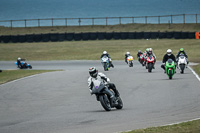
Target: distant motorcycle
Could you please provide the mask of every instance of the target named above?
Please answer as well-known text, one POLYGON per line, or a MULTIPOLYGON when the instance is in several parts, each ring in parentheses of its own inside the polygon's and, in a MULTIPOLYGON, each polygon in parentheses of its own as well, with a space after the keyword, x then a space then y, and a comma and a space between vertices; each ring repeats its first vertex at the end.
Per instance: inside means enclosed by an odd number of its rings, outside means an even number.
POLYGON ((103 66, 104 70, 104 71, 108 71, 110 66, 109 62, 109 58, 107 56, 103 56, 101 59, 101 62, 103 66))
POLYGON ((150 55, 151 56, 147 57, 146 61, 147 59, 146 64, 146 69, 148 69, 148 72, 152 72, 152 70, 154 66, 155 61, 154 57, 150 55))
POLYGON ((172 59, 168 59, 165 65, 165 69, 167 76, 168 74, 169 79, 173 79, 172 78, 175 73, 175 63, 172 59))
POLYGON ((181 71, 179 72, 183 74, 184 73, 184 69, 187 68, 187 61, 186 57, 182 54, 181 54, 178 59, 178 63, 177 68, 181 71))
POLYGON ((18 66, 17 62, 15 62, 16 66, 21 69, 29 69, 27 68, 32 69, 32 66, 24 61, 21 61, 21 65, 18 66))
POLYGON ((108 88, 105 83, 102 82, 98 80, 95 80, 94 82, 93 80, 94 86, 92 90, 92 94, 96 94, 97 100, 98 102, 99 100, 101 104, 106 111, 111 111, 111 109, 115 107, 117 109, 121 109, 123 108, 123 104, 121 98, 119 97, 115 97, 115 94, 113 90, 108 88), (114 95, 114 97, 111 97, 111 95, 114 95))
POLYGON ((142 66, 146 65, 144 64, 145 58, 144 60, 145 53, 144 53, 140 55, 139 60, 139 61, 142 65, 142 66))
POLYGON ((133 67, 133 56, 129 56, 128 55, 127 60, 129 67, 133 67))

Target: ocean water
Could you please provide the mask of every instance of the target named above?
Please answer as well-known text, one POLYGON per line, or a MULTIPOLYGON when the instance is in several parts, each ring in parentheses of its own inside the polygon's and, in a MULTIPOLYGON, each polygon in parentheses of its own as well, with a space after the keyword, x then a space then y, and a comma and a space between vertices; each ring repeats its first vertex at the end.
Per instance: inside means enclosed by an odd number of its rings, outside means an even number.
MULTIPOLYGON (((126 17, 149 16, 171 15, 180 14, 200 14, 200 0, 0 0, 0 20, 12 20, 35 19, 58 18, 85 18, 108 17, 126 17)), ((71 24, 78 25, 78 19, 70 20, 70 19, 66 22, 65 20, 61 20, 53 21, 54 25, 62 25, 71 24)), ((120 23, 130 23, 134 21, 136 23, 143 23, 145 19, 136 19, 128 18, 126 19, 122 19, 120 23)), ((186 23, 191 23, 189 22, 195 23, 196 16, 186 16, 186 23)), ((45 26, 52 25, 52 21, 40 20, 40 26, 45 26)), ((38 21, 28 21, 26 26, 38 26, 38 21)), ((120 19, 111 19, 106 23, 111 24, 118 24, 120 19)), ((19 22, 13 22, 12 26, 24 26, 24 20, 19 22)), ((173 18, 173 21, 178 23, 179 21, 183 22, 183 16, 173 18)), ((100 20, 95 20, 94 24, 105 24, 105 19, 98 19, 100 20)), ((81 25, 88 24, 92 24, 92 20, 81 20, 81 25)), ((148 19, 149 23, 157 23, 159 18, 154 18, 154 20, 148 19)), ((170 19, 169 17, 167 18, 161 18, 161 24, 163 20, 166 24, 170 19)), ((9 26, 11 22, 0 22, 0 25, 5 25, 9 26)), ((199 17, 198 22, 200 21, 199 17)))

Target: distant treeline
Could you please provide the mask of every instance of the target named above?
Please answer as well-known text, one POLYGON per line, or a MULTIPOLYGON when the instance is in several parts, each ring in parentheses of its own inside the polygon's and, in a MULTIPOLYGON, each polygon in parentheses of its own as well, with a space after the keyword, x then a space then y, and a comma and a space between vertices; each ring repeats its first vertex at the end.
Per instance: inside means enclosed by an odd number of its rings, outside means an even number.
POLYGON ((86 40, 84 41, 91 40, 108 40, 115 39, 113 40, 124 39, 173 39, 195 39, 195 32, 179 32, 175 31, 177 32, 98 32, 78 33, 55 33, 41 34, 37 34, 17 35, 6 35, 0 36, 0 42, 7 43, 11 42, 14 43, 33 42, 46 42, 53 41, 51 42, 64 41, 77 41, 86 40))

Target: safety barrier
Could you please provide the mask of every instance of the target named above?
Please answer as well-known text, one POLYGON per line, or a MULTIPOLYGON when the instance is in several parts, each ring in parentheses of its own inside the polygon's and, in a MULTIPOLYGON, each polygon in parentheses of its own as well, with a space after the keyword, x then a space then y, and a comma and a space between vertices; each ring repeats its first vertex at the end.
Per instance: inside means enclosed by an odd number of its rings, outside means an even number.
POLYGON ((18 35, 6 35, 0 36, 0 42, 7 43, 12 42, 12 43, 37 42, 46 42, 53 41, 51 42, 64 41, 78 41, 85 40, 83 41, 90 40, 107 40, 116 39, 114 40, 125 39, 165 39, 163 38, 169 39, 173 39, 171 38, 178 39, 199 39, 199 32, 94 32, 96 33, 90 32, 86 32, 88 33, 54 33, 42 34, 38 34, 18 35))

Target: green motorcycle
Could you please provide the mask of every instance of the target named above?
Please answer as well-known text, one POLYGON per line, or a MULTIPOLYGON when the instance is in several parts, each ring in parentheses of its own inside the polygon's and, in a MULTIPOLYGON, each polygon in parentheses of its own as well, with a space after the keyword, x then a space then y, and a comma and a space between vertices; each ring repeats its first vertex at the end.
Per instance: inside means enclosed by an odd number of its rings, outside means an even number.
POLYGON ((165 65, 165 69, 166 73, 169 77, 169 79, 173 79, 172 78, 175 73, 175 63, 172 59, 168 59, 165 65))

